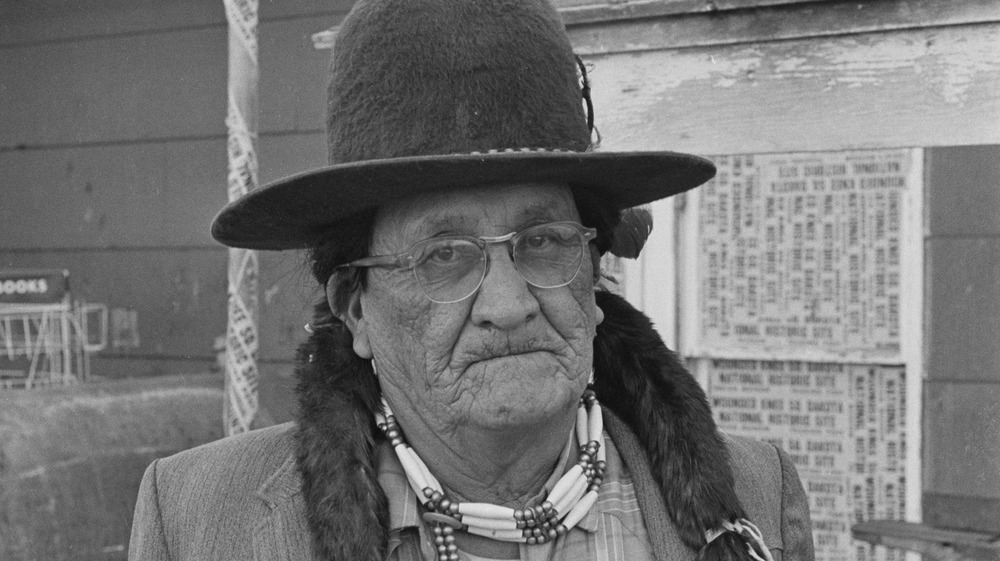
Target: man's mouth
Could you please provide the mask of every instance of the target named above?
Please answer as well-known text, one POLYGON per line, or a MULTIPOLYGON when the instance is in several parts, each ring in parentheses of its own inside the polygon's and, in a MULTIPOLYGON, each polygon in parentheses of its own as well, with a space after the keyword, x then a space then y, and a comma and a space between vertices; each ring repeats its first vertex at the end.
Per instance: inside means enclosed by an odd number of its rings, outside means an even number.
POLYGON ((524 357, 530 355, 538 355, 546 353, 551 353, 552 349, 542 348, 531 348, 525 347, 523 348, 517 348, 499 349, 481 352, 467 358, 466 367, 479 363, 483 363, 491 361, 500 361, 506 359, 515 359, 518 357, 524 357))
POLYGON ((524 350, 493 354, 487 355, 473 362, 479 362, 489 360, 508 358, 538 353, 548 352, 543 349, 532 349, 530 350, 524 350))

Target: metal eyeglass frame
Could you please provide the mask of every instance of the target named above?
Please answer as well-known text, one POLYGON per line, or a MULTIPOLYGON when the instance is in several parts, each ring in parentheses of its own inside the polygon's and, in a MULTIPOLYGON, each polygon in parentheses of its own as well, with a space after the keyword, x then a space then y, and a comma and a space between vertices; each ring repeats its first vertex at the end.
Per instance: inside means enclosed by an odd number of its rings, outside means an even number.
POLYGON ((597 229, 586 227, 574 221, 555 221, 534 225, 517 232, 513 232, 500 236, 473 236, 457 235, 429 238, 415 242, 407 251, 396 254, 365 257, 345 264, 337 265, 334 269, 344 269, 356 267, 384 267, 411 270, 418 285, 427 298, 436 303, 447 304, 459 302, 468 298, 478 291, 489 270, 490 264, 490 256, 486 249, 487 244, 509 243, 508 253, 517 271, 529 285, 544 289, 557 288, 570 284, 577 276, 582 265, 584 253, 588 244, 597 237, 597 229), (450 300, 437 300, 429 295, 416 273, 417 248, 428 242, 439 240, 463 240, 472 242, 483 252, 486 264, 478 281, 469 293, 459 298, 450 300), (542 226, 566 225, 574 227, 581 236, 581 253, 576 269, 567 281, 553 285, 539 285, 528 279, 518 267, 513 255, 516 242, 522 235, 542 226))

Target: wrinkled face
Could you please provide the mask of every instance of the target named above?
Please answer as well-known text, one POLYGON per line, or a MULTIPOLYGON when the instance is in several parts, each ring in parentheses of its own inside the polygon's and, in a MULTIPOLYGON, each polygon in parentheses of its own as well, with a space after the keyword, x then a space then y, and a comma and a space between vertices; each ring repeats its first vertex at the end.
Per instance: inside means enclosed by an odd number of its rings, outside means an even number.
MULTIPOLYGON (((596 327, 603 317, 594 300, 595 254, 586 250, 579 274, 567 287, 542 289, 529 285, 514 267, 506 244, 488 244, 490 266, 478 293, 458 303, 436 304, 426 297, 409 269, 371 268, 368 287, 360 296, 360 318, 355 327, 355 351, 364 358, 375 358, 385 397, 401 421, 418 415, 429 426, 453 431, 465 424, 488 429, 528 428, 573 411, 589 379, 592 366, 592 345, 596 327)), ((414 242, 439 235, 499 236, 545 222, 580 219, 571 193, 567 187, 551 185, 515 185, 420 197, 382 208, 375 223, 372 254, 394 254, 407 250, 414 242)))

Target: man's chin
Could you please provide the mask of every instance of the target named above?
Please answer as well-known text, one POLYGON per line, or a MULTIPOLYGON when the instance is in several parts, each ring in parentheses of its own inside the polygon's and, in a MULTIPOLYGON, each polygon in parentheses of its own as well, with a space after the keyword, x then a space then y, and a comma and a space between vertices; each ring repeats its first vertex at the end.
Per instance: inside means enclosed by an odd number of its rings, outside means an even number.
POLYGON ((559 422, 567 415, 573 414, 576 400, 567 394, 558 395, 563 392, 539 389, 538 393, 528 396, 522 392, 517 395, 506 398, 498 395, 496 400, 478 410, 470 421, 484 428, 494 430, 529 430, 541 428, 559 422))

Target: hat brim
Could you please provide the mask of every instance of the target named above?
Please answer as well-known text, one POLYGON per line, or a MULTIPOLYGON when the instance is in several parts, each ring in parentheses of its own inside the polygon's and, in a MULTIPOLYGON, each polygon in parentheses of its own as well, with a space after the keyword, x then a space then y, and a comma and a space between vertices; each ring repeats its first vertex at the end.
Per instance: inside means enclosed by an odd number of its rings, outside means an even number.
POLYGON ((661 151, 657 152, 507 152, 437 156, 419 156, 363 161, 328 166, 279 180, 226 205, 213 221, 211 232, 214 238, 227 246, 261 250, 305 249, 314 246, 325 228, 358 212, 419 194, 491 185, 532 182, 568 184, 574 190, 589 191, 611 204, 626 208, 651 202, 691 189, 715 176, 715 167, 709 160, 692 155, 661 151))

